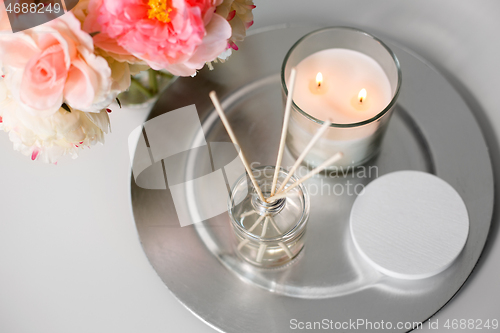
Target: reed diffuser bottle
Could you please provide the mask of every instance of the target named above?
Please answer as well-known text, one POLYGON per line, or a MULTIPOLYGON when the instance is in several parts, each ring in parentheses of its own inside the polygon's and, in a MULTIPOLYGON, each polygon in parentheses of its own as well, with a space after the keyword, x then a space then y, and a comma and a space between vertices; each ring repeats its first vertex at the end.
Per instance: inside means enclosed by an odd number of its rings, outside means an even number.
MULTIPOLYGON (((271 202, 262 201, 246 173, 237 180, 233 187, 228 202, 228 209, 235 236, 235 245, 237 254, 243 259, 254 265, 267 268, 280 266, 288 263, 300 253, 304 246, 304 238, 310 210, 309 196, 305 187, 300 184, 287 193, 287 197, 279 198, 271 202)), ((265 198, 270 198, 275 166, 264 166, 251 170, 265 198)), ((283 169, 279 169, 277 187, 281 186, 282 182, 287 179, 288 173, 283 169)), ((296 182, 298 178, 291 176, 288 181, 288 185, 296 182)))

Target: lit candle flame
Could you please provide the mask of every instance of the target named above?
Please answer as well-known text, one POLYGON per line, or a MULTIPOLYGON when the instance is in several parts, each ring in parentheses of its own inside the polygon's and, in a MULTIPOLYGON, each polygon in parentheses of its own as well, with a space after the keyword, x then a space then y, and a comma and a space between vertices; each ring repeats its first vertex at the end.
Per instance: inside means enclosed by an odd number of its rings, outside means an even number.
POLYGON ((320 72, 318 72, 316 76, 316 82, 318 87, 320 87, 322 83, 323 79, 322 73, 320 72))
POLYGON ((361 89, 358 95, 359 102, 362 103, 366 98, 367 94, 366 89, 362 88, 364 89, 361 89))

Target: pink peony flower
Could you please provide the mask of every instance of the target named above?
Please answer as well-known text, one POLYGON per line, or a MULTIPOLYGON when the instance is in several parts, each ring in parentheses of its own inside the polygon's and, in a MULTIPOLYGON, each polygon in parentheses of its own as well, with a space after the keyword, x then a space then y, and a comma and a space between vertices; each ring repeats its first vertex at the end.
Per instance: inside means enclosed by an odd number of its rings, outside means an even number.
POLYGON ((165 69, 176 75, 186 76, 195 74, 197 69, 201 69, 206 62, 214 60, 217 56, 226 50, 228 40, 231 36, 231 27, 227 20, 214 12, 220 0, 90 0, 87 16, 84 23, 84 30, 89 33, 100 32, 94 36, 94 44, 105 51, 119 61, 134 61, 126 57, 132 56, 144 61, 155 70, 165 69))
MULTIPOLYGON (((112 91, 117 91, 121 92, 127 90, 131 83, 131 75, 134 75, 149 68, 145 62, 127 53, 118 54, 95 47, 95 54, 104 58, 105 58, 112 72, 112 91)), ((76 6, 71 11, 83 26, 89 13, 90 0, 80 0, 76 6)), ((98 32, 91 27, 89 31, 98 32)), ((91 20, 88 20, 87 23, 88 25, 91 20)), ((119 52, 125 52, 127 51, 121 50, 119 52)), ((95 38, 98 39, 103 36, 95 38)))
POLYGON ((48 117, 59 111, 62 104, 66 103, 74 108, 82 111, 97 112, 109 105, 117 95, 118 91, 112 91, 112 74, 108 64, 104 58, 95 55, 91 36, 81 30, 81 24, 71 12, 57 19, 32 29, 14 34, 0 34, 0 61, 4 67, 6 82, 11 92, 13 99, 24 109, 33 116, 48 117))

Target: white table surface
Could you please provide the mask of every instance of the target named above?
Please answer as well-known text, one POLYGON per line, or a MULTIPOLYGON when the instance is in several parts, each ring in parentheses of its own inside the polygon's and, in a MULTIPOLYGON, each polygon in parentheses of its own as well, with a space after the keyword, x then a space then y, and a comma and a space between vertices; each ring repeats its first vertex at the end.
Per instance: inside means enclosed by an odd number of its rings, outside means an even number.
MULTIPOLYGON (((13 150, 6 134, 0 133, 0 217, 0 333, 36 333, 41 332, 62 333, 117 332, 121 333, 184 332, 214 332, 179 303, 168 290, 150 265, 141 247, 131 212, 129 194, 129 162, 127 142, 128 134, 145 120, 148 110, 116 110, 111 115, 113 134, 107 136, 107 144, 83 152, 77 160, 66 159, 56 166, 33 162, 13 150)), ((328 25, 351 25, 396 40, 414 50, 432 63, 467 97, 472 108, 480 111, 479 122, 487 128, 486 134, 493 149, 498 151, 498 141, 496 133, 500 132, 499 90, 500 86, 500 38, 497 34, 500 30, 500 1, 491 0, 469 1, 440 0, 411 1, 389 0, 370 1, 346 0, 340 1, 256 0, 254 29, 282 23, 304 23, 328 25)), ((498 224, 495 220, 490 238, 479 264, 462 290, 436 317, 442 325, 448 319, 500 319, 500 241, 498 237, 498 224)), ((447 329, 429 330, 426 325, 422 332, 445 332, 447 329)), ((495 167, 499 166, 500 157, 494 155, 495 167)))

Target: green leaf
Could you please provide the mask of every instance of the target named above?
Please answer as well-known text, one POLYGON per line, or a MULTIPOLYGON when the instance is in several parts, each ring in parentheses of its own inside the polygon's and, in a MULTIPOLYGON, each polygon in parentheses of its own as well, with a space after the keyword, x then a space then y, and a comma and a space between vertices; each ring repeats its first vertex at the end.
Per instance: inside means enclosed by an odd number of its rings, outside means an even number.
POLYGON ((93 32, 89 34, 92 38, 93 37, 99 34, 101 32, 99 31, 95 32, 93 32))

